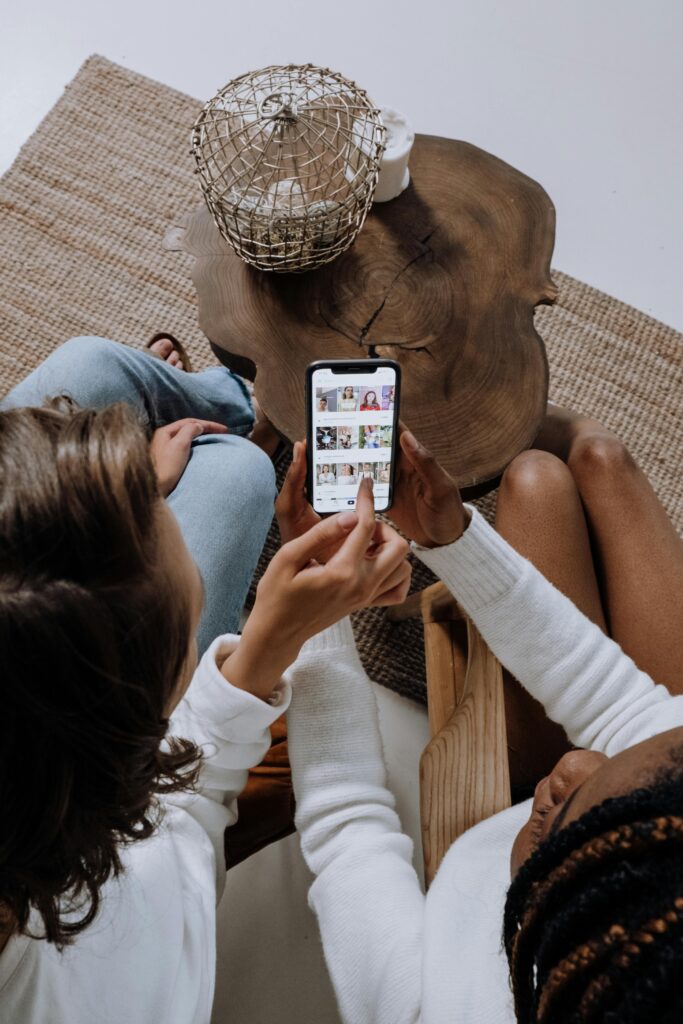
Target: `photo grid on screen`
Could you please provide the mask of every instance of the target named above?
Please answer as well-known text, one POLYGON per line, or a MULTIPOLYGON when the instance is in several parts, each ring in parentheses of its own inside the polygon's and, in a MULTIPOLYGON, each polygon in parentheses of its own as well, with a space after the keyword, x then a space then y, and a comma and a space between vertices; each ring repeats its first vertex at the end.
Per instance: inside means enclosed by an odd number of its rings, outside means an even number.
POLYGON ((355 506, 358 484, 365 476, 373 480, 376 508, 385 508, 388 501, 394 438, 394 408, 396 389, 395 370, 391 367, 378 367, 373 373, 344 375, 325 368, 315 370, 312 378, 313 469, 314 505, 318 511, 338 511, 355 506))

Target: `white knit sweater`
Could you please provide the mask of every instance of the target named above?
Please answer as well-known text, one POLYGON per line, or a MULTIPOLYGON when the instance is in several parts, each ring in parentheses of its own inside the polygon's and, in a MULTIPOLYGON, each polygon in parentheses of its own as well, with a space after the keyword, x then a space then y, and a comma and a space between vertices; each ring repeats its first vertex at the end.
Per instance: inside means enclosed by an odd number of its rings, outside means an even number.
MULTIPOLYGON (((186 695, 174 713, 171 724, 174 734, 192 739, 204 748, 205 756, 197 792, 172 794, 162 800, 166 812, 161 826, 151 838, 122 849, 125 873, 105 884, 99 916, 62 954, 42 940, 15 934, 0 955, 0 1024, 209 1024, 214 992, 216 957, 216 902, 225 886, 224 830, 237 819, 236 799, 246 783, 248 768, 261 762, 270 742, 269 727, 289 704, 289 686, 281 683, 268 703, 228 684, 217 667, 238 642, 238 636, 218 637, 201 660, 186 695)), ((40 920, 30 921, 35 934, 40 934, 40 920)))
MULTIPOLYGON (((289 675, 294 697, 288 714, 289 746, 297 798, 297 822, 305 858, 315 877, 309 900, 318 917, 325 953, 343 1019, 348 1024, 511 1024, 515 1020, 500 937, 512 841, 529 813, 531 801, 504 811, 470 830, 452 846, 425 898, 412 865, 412 842, 402 831, 386 781, 374 696, 356 653, 349 621, 343 621, 307 643, 289 675)), ((446 548, 416 551, 421 559, 441 578, 464 607, 497 657, 565 728, 574 744, 612 754, 660 732, 683 724, 683 696, 673 697, 637 668, 631 660, 473 511, 472 521, 460 540, 446 548)))

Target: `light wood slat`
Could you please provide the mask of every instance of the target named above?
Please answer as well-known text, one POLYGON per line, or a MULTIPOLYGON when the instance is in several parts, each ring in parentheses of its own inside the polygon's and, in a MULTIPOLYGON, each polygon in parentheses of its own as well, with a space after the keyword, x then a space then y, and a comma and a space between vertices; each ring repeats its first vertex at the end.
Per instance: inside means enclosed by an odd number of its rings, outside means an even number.
MULTIPOLYGON (((475 824, 510 805, 510 789, 506 734, 502 668, 482 639, 473 624, 467 620, 468 660, 463 699, 453 709, 448 720, 435 731, 422 756, 420 769, 422 834, 426 885, 430 884, 445 854, 457 837, 475 824)), ((445 624, 425 623, 425 640, 428 651, 428 693, 430 708, 430 723, 441 724, 446 708, 455 701, 454 674, 448 675, 448 666, 455 666, 451 628, 445 624)))

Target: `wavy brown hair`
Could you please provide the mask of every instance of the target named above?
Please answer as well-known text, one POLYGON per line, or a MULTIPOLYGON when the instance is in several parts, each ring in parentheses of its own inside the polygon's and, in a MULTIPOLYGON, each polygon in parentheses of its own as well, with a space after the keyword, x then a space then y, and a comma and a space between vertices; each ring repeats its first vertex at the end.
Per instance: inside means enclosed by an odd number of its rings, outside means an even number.
POLYGON ((0 916, 27 933, 32 910, 43 920, 38 933, 61 948, 92 922, 98 910, 102 885, 122 870, 121 846, 151 835, 160 817, 156 794, 189 787, 195 779, 200 757, 193 743, 164 739, 168 723, 165 714, 186 664, 191 637, 190 596, 175 589, 158 555, 157 518, 161 502, 145 434, 132 412, 124 404, 97 410, 79 410, 62 398, 43 408, 0 412, 0 809, 0 916))

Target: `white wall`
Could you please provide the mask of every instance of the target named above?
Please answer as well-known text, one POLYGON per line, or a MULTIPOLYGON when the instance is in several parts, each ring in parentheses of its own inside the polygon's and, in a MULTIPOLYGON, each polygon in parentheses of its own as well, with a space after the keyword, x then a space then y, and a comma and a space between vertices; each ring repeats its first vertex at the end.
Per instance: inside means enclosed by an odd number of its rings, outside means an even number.
POLYGON ((683 171, 683 63, 679 54, 683 32, 683 5, 677 0, 496 0, 347 0, 346 4, 312 0, 268 0, 239 4, 216 0, 96 3, 91 0, 24 0, 23 4, 7 2, 0 24, 0 171, 6 167, 85 58, 95 52, 206 100, 233 75, 273 62, 318 62, 356 79, 376 100, 406 111, 417 130, 467 139, 495 153, 542 182, 555 202, 559 217, 554 265, 635 305, 683 330, 683 289, 679 283, 683 252, 683 204, 679 196, 683 171))

